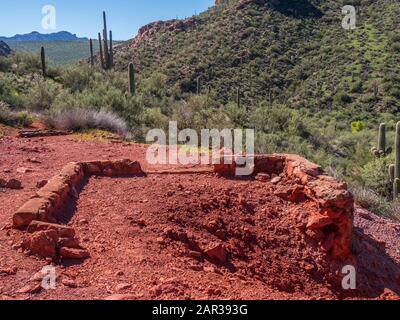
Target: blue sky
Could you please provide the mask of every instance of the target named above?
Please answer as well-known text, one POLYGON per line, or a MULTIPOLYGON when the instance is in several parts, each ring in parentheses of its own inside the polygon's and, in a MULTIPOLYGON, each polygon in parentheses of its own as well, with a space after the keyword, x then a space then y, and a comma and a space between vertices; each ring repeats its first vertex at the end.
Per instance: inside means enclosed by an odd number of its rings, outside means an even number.
POLYGON ((152 21, 187 17, 205 10, 214 4, 214 0, 92 0, 1 0, 2 12, 0 22, 0 36, 10 36, 37 31, 42 33, 46 33, 62 31, 68 31, 83 37, 97 37, 97 33, 102 30, 102 11, 106 9, 108 16, 108 22, 109 28, 113 30, 114 38, 120 40, 125 40, 133 37, 137 32, 138 28, 152 21), (56 20, 57 30, 42 30, 42 7, 46 5, 53 5, 56 9, 56 20))

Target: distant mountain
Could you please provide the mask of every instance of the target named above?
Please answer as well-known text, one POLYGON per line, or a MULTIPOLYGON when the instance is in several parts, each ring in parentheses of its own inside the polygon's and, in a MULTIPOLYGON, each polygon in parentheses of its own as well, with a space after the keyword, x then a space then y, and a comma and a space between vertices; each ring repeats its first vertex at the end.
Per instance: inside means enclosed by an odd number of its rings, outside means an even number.
POLYGON ((76 36, 76 35, 66 31, 63 31, 55 33, 47 34, 42 34, 38 32, 35 31, 28 34, 18 34, 12 37, 0 37, 0 41, 17 41, 21 42, 32 41, 38 41, 42 42, 47 41, 70 41, 89 40, 86 38, 80 38, 76 36))
POLYGON ((7 56, 11 54, 12 52, 12 51, 6 43, 2 41, 0 41, 0 56, 7 56))

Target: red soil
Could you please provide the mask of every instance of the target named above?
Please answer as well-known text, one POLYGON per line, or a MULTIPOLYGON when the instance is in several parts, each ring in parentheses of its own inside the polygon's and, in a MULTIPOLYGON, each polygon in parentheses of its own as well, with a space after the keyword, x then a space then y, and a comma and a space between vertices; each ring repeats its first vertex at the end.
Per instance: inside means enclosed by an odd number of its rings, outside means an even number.
MULTIPOLYGON (((126 158, 140 161, 145 169, 153 171, 169 169, 164 167, 150 168, 145 165, 145 146, 95 141, 80 141, 72 136, 25 139, 17 138, 12 130, 13 135, 0 138, 0 177, 6 180, 15 178, 21 181, 24 188, 20 190, 1 189, 0 195, 0 299, 103 299, 116 294, 125 299, 301 299, 386 298, 397 297, 400 292, 400 253, 398 246, 400 235, 400 224, 376 216, 358 207, 355 213, 354 259, 344 262, 335 262, 324 253, 318 245, 306 237, 302 228, 301 213, 307 211, 310 203, 293 204, 274 195, 275 185, 270 182, 221 178, 213 174, 151 174, 147 177, 123 178, 92 178, 84 185, 72 215, 64 215, 64 221, 75 228, 83 246, 90 252, 91 258, 81 262, 66 261, 56 267, 58 279, 56 290, 35 290, 37 283, 31 279, 47 262, 12 247, 22 242, 22 232, 10 228, 13 215, 37 190, 37 181, 51 179, 70 161, 119 159, 126 158), (358 290, 351 292, 341 290, 341 266, 350 263, 356 265, 358 290), (207 250, 212 248, 221 261, 206 255, 207 250), (17 168, 29 168, 27 173, 18 173, 17 168), (21 289, 25 289, 36 293, 20 293, 21 289)), ((283 187, 290 182, 281 181, 283 187)))

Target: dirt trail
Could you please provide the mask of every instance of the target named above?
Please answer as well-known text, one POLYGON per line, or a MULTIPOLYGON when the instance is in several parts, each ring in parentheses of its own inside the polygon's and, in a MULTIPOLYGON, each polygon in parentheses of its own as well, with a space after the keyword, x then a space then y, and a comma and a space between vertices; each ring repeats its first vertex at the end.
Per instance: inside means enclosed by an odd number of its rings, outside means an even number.
POLYGON ((274 194, 275 184, 270 181, 242 180, 221 178, 211 173, 195 173, 192 166, 185 167, 186 174, 169 174, 161 171, 178 169, 146 166, 145 159, 146 147, 101 141, 81 141, 72 136, 21 139, 14 135, 0 138, 0 177, 6 180, 14 178, 22 181, 22 190, 0 189, 0 299, 103 299, 111 296, 129 299, 295 299, 392 298, 400 294, 400 224, 380 218, 360 208, 356 209, 354 247, 358 286, 358 292, 343 292, 340 288, 340 265, 333 264, 316 244, 306 238, 298 220, 299 212, 308 210, 308 203, 296 204, 284 200, 274 194), (91 258, 79 263, 66 262, 56 267, 58 279, 56 290, 39 290, 32 277, 48 263, 12 248, 21 240, 21 232, 9 228, 14 212, 37 191, 37 182, 49 179, 60 171, 66 163, 73 161, 123 159, 139 160, 147 171, 155 172, 146 177, 124 178, 93 177, 83 187, 73 215, 65 221, 75 228, 83 245, 91 254, 91 258))

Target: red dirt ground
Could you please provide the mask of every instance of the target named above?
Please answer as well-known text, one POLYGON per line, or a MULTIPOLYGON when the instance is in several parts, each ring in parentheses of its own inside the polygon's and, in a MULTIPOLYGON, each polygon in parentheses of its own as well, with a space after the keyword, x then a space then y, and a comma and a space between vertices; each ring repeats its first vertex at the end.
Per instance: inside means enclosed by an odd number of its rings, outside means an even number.
POLYGON ((64 220, 75 228, 83 246, 91 252, 91 258, 83 262, 68 262, 56 267, 58 279, 56 290, 34 290, 38 285, 32 277, 48 262, 26 254, 20 249, 13 249, 21 240, 22 233, 9 228, 14 212, 34 194, 37 182, 55 176, 68 162, 127 158, 140 161, 145 169, 153 171, 168 169, 163 167, 151 168, 145 165, 146 146, 120 144, 103 141, 81 141, 73 136, 21 139, 11 130, 8 135, 0 139, 0 178, 7 179, 15 178, 21 181, 24 188, 20 190, 1 189, 0 194, 0 299, 104 299, 110 296, 125 299, 315 299, 372 298, 385 299, 396 298, 400 293, 400 224, 377 216, 358 207, 355 214, 354 262, 357 272, 357 292, 346 292, 340 289, 340 264, 334 263, 313 243, 306 239, 302 230, 301 212, 307 210, 307 203, 297 205, 283 200, 274 195, 274 185, 269 182, 220 178, 213 174, 151 174, 147 177, 125 178, 92 178, 83 187, 72 216, 65 215, 64 220), (221 264, 198 253, 219 244, 224 245, 229 255, 229 262, 221 264), (18 173, 17 168, 29 168, 28 173, 18 173))

